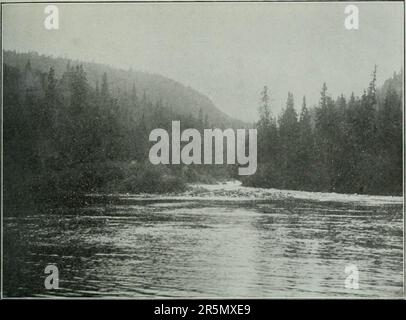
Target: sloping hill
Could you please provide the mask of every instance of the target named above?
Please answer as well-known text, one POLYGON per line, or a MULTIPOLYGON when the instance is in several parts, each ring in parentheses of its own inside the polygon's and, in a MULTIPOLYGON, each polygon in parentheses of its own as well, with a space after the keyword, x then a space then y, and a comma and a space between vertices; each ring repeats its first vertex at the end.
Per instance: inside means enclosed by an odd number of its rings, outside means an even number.
POLYGON ((152 102, 156 102, 161 101, 165 107, 172 108, 172 110, 181 114, 198 117, 200 109, 210 123, 215 126, 222 127, 241 128, 250 126, 242 121, 232 118, 217 108, 209 98, 203 94, 192 88, 158 74, 154 74, 131 70, 124 70, 101 64, 89 62, 85 62, 64 58, 41 55, 35 52, 23 53, 18 53, 14 51, 3 51, 3 63, 16 67, 22 71, 28 60, 29 60, 33 69, 37 69, 43 72, 48 72, 51 65, 55 70, 56 76, 60 77, 66 69, 68 65, 77 65, 82 64, 87 74, 88 81, 92 86, 96 86, 96 82, 101 81, 103 73, 106 73, 113 95, 118 96, 121 91, 131 92, 132 88, 135 87, 139 96, 145 93, 152 102))

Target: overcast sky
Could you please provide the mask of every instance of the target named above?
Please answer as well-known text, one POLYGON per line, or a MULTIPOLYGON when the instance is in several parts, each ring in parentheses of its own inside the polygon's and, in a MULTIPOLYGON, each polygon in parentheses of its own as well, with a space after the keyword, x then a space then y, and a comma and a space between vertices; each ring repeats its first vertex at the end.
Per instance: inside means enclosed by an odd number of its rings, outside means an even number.
POLYGON ((29 4, 7 5, 3 6, 3 45, 5 49, 14 49, 18 51, 31 51, 65 57, 109 64, 115 66, 162 74, 194 88, 210 97, 217 107, 234 117, 246 120, 256 120, 260 92, 265 83, 270 88, 273 111, 277 115, 284 105, 288 91, 293 91, 297 108, 301 105, 302 96, 306 95, 309 105, 317 103, 322 83, 326 81, 330 92, 334 97, 341 93, 348 95, 353 91, 359 95, 368 84, 374 64, 378 65, 378 84, 403 67, 403 11, 402 2, 394 3, 358 3, 360 18, 360 29, 348 31, 344 27, 344 8, 348 3, 190 3, 114 4, 59 4, 60 30, 49 31, 44 28, 44 4, 29 4))

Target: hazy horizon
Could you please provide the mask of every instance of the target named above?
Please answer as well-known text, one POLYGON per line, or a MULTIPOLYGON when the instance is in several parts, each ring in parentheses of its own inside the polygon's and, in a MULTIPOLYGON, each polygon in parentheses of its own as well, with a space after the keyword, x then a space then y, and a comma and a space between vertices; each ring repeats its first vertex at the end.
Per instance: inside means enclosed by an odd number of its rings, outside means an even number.
POLYGON ((105 64, 120 68, 160 74, 193 88, 209 97, 218 108, 232 117, 247 121, 254 121, 257 117, 260 90, 267 84, 271 93, 272 112, 277 115, 284 106, 288 91, 293 92, 297 111, 300 107, 302 96, 306 95, 309 107, 317 104, 322 83, 327 82, 329 93, 334 97, 342 93, 347 96, 353 92, 358 95, 368 86, 374 65, 378 64, 378 85, 403 68, 403 26, 402 3, 356 3, 360 11, 360 29, 348 31, 344 27, 344 8, 348 3, 152 3, 122 4, 58 4, 60 25, 59 30, 47 31, 43 25, 45 4, 3 5, 3 49, 24 52, 35 51, 40 54, 105 64))

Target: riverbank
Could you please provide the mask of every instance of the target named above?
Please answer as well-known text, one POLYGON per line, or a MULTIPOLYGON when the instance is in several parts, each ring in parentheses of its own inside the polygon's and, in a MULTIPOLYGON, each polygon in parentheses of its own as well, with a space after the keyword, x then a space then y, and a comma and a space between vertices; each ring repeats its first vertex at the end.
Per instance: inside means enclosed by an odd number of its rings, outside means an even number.
POLYGON ((397 196, 380 196, 368 195, 315 192, 288 190, 271 189, 243 186, 238 180, 214 184, 201 184, 203 183, 188 184, 187 190, 179 193, 163 194, 145 194, 147 193, 131 194, 127 193, 123 194, 87 194, 92 199, 103 197, 105 200, 115 198, 121 200, 132 200, 136 201, 151 200, 171 201, 194 200, 227 201, 273 201, 295 199, 312 201, 327 202, 352 203, 367 206, 386 205, 403 205, 403 197, 397 196))

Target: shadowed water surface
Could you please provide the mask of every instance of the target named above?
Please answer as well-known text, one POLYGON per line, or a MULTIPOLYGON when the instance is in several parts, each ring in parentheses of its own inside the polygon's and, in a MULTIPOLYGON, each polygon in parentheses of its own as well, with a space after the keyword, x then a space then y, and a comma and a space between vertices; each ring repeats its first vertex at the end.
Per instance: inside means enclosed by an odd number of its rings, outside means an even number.
POLYGON ((40 212, 9 212, 17 217, 4 217, 4 296, 42 296, 171 297, 334 297, 338 296, 375 297, 402 297, 403 240, 402 209, 400 205, 367 206, 298 200, 228 202, 192 199, 179 201, 153 199, 146 201, 125 201, 107 205, 99 205, 78 209, 57 209, 40 212), (59 267, 59 290, 44 290, 45 266, 52 263, 59 267), (346 289, 344 285, 346 277, 345 266, 355 264, 359 272, 359 290, 346 289))

